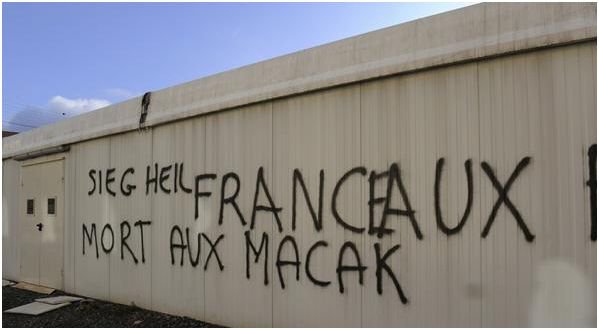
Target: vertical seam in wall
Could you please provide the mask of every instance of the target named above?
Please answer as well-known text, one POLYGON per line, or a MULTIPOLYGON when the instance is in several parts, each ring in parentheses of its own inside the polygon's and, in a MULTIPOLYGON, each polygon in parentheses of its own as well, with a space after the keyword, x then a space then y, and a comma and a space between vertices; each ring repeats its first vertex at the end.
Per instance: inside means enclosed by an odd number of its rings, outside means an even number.
MULTIPOLYGON (((362 153, 362 133, 361 129, 362 119, 362 87, 363 83, 358 83, 358 109, 359 107, 358 113, 359 117, 358 119, 359 157, 360 163, 364 164, 364 161, 362 153)), ((363 322, 364 291, 363 284, 360 287, 360 327, 364 327, 363 322)), ((365 255, 365 240, 363 235, 360 235, 361 243, 361 251, 362 255, 365 255)), ((364 225, 364 213, 363 204, 359 203, 360 207, 360 211, 359 213, 362 221, 362 225, 364 225)), ((362 197, 364 194, 364 186, 361 180, 360 182, 360 196, 362 197)))
MULTIPOLYGON (((530 62, 532 61, 536 64, 537 70, 537 79, 538 77, 538 53, 532 56, 532 60, 526 59, 524 61, 524 67, 526 74, 527 92, 526 96, 527 102, 527 112, 528 120, 526 128, 528 132, 528 151, 532 152, 534 143, 533 140, 534 139, 531 127, 533 118, 530 109, 529 103, 531 102, 530 89, 529 84, 537 84, 537 91, 541 90, 540 89, 540 81, 529 82, 529 79, 534 81, 534 78, 530 78, 529 73, 530 62)), ((530 205, 532 206, 535 195, 533 191, 535 188, 536 182, 534 174, 531 179, 531 184, 529 187, 529 196, 528 196, 530 205)), ((534 255, 536 254, 535 247, 536 246, 532 246, 530 250, 530 264, 531 270, 535 268, 535 262, 534 255)), ((530 271, 529 278, 530 283, 534 283, 533 271, 530 271)), ((530 214, 531 218, 534 214, 534 210, 535 209, 531 208, 530 214)), ((537 111, 541 110, 540 101, 538 106, 537 111)), ((536 98, 533 95, 532 98, 536 98)), ((538 232, 538 226, 537 228, 537 234, 538 232)), ((541 203, 542 205, 542 198, 541 203)))
MULTIPOLYGON (((203 142, 204 146, 203 147, 203 156, 201 160, 203 164, 203 171, 207 171, 207 141, 206 143, 207 135, 207 121, 206 117, 200 119, 200 128, 203 124, 203 131, 204 135, 203 142)), ((206 321, 206 272, 203 272, 203 292, 202 296, 203 300, 202 307, 203 311, 202 314, 202 318, 206 321)), ((194 126, 192 121, 192 138, 193 136, 194 126)), ((201 230, 205 231, 205 225, 201 230)), ((215 171, 216 173, 216 168, 215 171)))
MULTIPOLYGON (((16 205, 20 205, 21 199, 26 197, 23 194, 23 167, 19 165, 21 164, 17 162, 19 176, 18 187, 19 199, 16 205)), ((19 266, 17 274, 19 279, 23 278, 22 277, 22 272, 21 270, 23 262, 22 257, 22 250, 20 242, 17 244, 18 254, 19 266)), ((17 223, 17 228, 20 230, 17 232, 21 233, 22 232, 21 221, 22 216, 20 214, 19 210, 17 210, 17 219, 19 220, 17 223)))
MULTIPOLYGON (((76 225, 77 221, 76 212, 77 208, 76 207, 75 198, 73 198, 72 206, 71 221, 70 221, 72 229, 71 240, 72 251, 73 249, 72 255, 73 259, 72 260, 72 284, 71 286, 72 292, 77 292, 75 287, 76 279, 76 249, 76 225)), ((78 169, 78 165, 77 163, 78 157, 72 153, 73 157, 69 157, 73 165, 70 172, 74 172, 76 174, 78 169)), ((70 192, 69 197, 77 196, 75 180, 73 179, 72 187, 68 188, 70 192)), ((65 225, 68 225, 67 219, 65 219, 65 225)))
MULTIPOLYGON (((476 62, 476 67, 477 105, 478 129, 478 161, 481 161, 481 112, 480 97, 480 74, 479 72, 480 62, 476 62)), ((479 237, 480 244, 479 263, 479 272, 480 280, 479 285, 481 286, 480 297, 480 322, 479 327, 483 327, 483 318, 484 314, 483 311, 484 307, 483 298, 483 288, 482 284, 483 280, 483 260, 482 256, 484 251, 483 252, 482 245, 483 241, 482 237, 479 237)), ((479 220, 480 228, 482 228, 482 198, 479 198, 479 220)), ((482 196, 481 183, 481 176, 479 171, 479 195, 482 196)))
MULTIPOLYGON (((111 296, 111 271, 110 269, 112 258, 109 254, 108 259, 108 297, 110 301, 112 301, 111 296)), ((112 161, 111 157, 112 149, 112 144, 114 137, 110 137, 108 140, 108 166, 110 167, 112 161)), ((108 199, 107 197, 106 200, 106 214, 109 214, 108 199)), ((110 221, 110 218, 105 220, 110 221)), ((97 243, 97 237, 96 239, 96 245, 97 243)), ((100 185, 101 187, 101 183, 100 181, 100 185)))
MULTIPOLYGON (((74 268, 74 280, 73 287, 74 291, 78 293, 77 286, 77 271, 76 261, 77 257, 76 248, 74 248, 73 255, 74 261, 75 261, 73 266, 74 268)), ((76 237, 77 227, 73 225, 73 236, 74 246, 76 246, 76 237)), ((74 215, 75 223, 77 223, 78 208, 76 206, 75 209, 74 215)))
MULTIPOLYGON (((274 119, 273 110, 274 106, 272 101, 270 101, 270 109, 271 131, 271 174, 270 172, 272 185, 276 188, 276 184, 274 181, 274 175, 273 175, 275 167, 274 162, 274 154, 275 150, 274 145, 274 119)), ((275 326, 274 325, 274 279, 273 281, 273 285, 271 285, 271 327, 275 326)), ((274 240, 273 238, 273 253, 271 253, 273 260, 271 267, 271 277, 274 277, 274 240)), ((271 232, 274 238, 274 219, 271 221, 271 232)), ((265 263, 269 261, 265 259, 265 263)), ((272 217, 274 218, 274 214, 272 217)))
MULTIPOLYGON (((76 280, 76 238, 76 225, 77 221, 76 214, 76 207, 75 198, 72 196, 77 196, 76 191, 76 186, 74 178, 72 184, 73 185, 69 189, 70 192, 69 197, 73 198, 72 205, 72 210, 70 222, 72 226, 71 244, 73 252, 72 253, 73 258, 72 261, 72 282, 71 289, 76 292, 75 286, 76 280)), ((78 157, 73 154, 70 158, 72 162, 71 172, 77 173, 78 164, 77 163, 78 157)), ((65 225, 68 225, 67 219, 65 219, 65 225)))
MULTIPOLYGON (((581 169, 583 185, 583 196, 586 196, 586 191, 587 173, 589 173, 586 168, 586 144, 587 142, 586 137, 588 136, 587 125, 582 125, 579 138, 583 146, 580 150, 581 169)), ((585 233, 588 227, 590 233, 591 228, 590 223, 586 221, 589 219, 589 214, 587 214, 587 199, 583 197, 582 202, 582 227, 585 233)), ((587 239, 584 248, 584 266, 585 270, 589 268, 589 251, 592 247, 592 240, 587 239)), ((578 47, 576 52, 577 60, 577 74, 578 82, 581 86, 584 83, 581 72, 581 51, 578 47)), ((585 115, 586 110, 581 103, 580 109, 581 113, 578 114, 582 119, 585 115)), ((582 93, 580 90, 579 95, 580 99, 583 99, 582 93)), ((531 265, 533 259, 531 253, 531 265)))
MULTIPOLYGON (((153 293, 153 267, 154 263, 152 249, 150 249, 150 289, 150 305, 154 310, 153 293)), ((154 148, 154 139, 153 129, 151 128, 149 129, 150 139, 150 167, 154 161, 154 156, 153 152, 154 148)), ((150 202, 152 206, 150 209, 150 222, 154 219, 153 213, 154 207, 153 209, 154 201, 154 196, 153 192, 150 196, 150 202)), ((154 245, 153 239, 150 239, 150 246, 154 245)), ((154 228, 153 226, 150 237, 154 237, 153 232, 154 228)), ((143 132, 139 134, 143 134, 143 132)), ((158 173, 155 174, 158 175, 158 173)))
MULTIPOLYGON (((37 282, 36 284, 41 285, 41 252, 42 244, 41 239, 35 241, 38 243, 37 250, 37 259, 38 263, 37 267, 38 271, 37 282)), ((38 217, 38 213, 39 215, 39 219, 40 223, 42 222, 42 218, 43 214, 42 210, 43 202, 43 196, 39 195, 35 194, 37 195, 34 195, 34 201, 37 196, 41 197, 39 199, 39 212, 34 211, 34 219, 38 217)))
MULTIPOLYGON (((66 156, 61 160, 62 164, 62 205, 62 226, 61 230, 62 234, 61 258, 60 262, 61 266, 60 271, 62 291, 66 291, 65 270, 65 247, 67 243, 66 238, 67 227, 65 226, 67 210, 66 193, 66 179, 65 181, 66 173, 67 160, 66 156)), ((57 204, 61 203, 57 201, 57 204)))

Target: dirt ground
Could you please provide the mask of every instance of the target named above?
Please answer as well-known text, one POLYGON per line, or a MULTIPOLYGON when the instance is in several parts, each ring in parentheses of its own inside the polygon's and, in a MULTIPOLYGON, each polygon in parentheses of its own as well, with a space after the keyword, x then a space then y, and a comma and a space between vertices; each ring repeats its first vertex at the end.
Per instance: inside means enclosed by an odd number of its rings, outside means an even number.
POLYGON ((87 299, 47 313, 37 316, 4 313, 3 311, 32 302, 37 298, 65 295, 64 292, 56 291, 50 295, 46 295, 10 287, 2 287, 2 327, 132 327, 220 327, 211 324, 185 317, 180 317, 146 310, 136 307, 117 304, 96 300, 87 299))

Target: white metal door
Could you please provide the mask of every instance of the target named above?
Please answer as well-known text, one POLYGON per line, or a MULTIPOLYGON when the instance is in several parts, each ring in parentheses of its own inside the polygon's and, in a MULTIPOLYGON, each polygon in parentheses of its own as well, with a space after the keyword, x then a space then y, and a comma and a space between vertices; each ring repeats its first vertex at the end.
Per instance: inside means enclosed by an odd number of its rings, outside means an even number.
POLYGON ((21 173, 22 187, 20 200, 22 217, 21 222, 21 277, 23 281, 59 289, 62 289, 63 248, 64 196, 64 172, 62 159, 46 159, 37 162, 24 164, 21 173))

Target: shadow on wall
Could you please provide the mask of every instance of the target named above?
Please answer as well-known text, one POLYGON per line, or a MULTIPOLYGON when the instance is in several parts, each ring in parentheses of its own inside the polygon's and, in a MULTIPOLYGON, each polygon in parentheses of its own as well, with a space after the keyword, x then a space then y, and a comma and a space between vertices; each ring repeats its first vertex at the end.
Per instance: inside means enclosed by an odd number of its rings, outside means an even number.
POLYGON ((596 327, 596 317, 594 313, 593 290, 591 283, 580 269, 563 260, 553 259, 544 262, 537 266, 535 273, 533 297, 530 312, 529 326, 534 327, 596 327))

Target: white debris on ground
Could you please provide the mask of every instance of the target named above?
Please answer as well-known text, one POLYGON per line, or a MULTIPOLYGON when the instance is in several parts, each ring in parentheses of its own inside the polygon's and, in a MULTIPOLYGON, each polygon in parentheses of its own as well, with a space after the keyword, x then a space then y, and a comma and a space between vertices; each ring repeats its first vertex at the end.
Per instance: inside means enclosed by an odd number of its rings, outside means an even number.
MULTIPOLYGON (((59 296, 34 299, 36 300, 34 302, 4 311, 4 313, 8 313, 32 315, 36 316, 54 310, 67 306, 74 302, 83 300, 83 298, 63 295, 59 296)), ((44 294, 49 294, 54 293, 55 289, 45 287, 23 282, 21 282, 13 286, 16 288, 23 289, 44 294)), ((15 283, 7 280, 3 280, 3 287, 6 286, 15 284, 15 283)))
POLYGON ((16 283, 8 280, 4 280, 3 278, 2 283, 2 285, 3 287, 8 286, 15 284, 16 283))
POLYGON ((37 302, 54 305, 73 302, 79 301, 83 300, 83 298, 71 296, 55 296, 57 297, 39 298, 34 300, 37 302))
POLYGON ((28 304, 17 307, 4 311, 4 313, 10 313, 32 315, 36 316, 38 315, 70 305, 70 302, 59 304, 49 304, 38 302, 33 302, 28 304))
POLYGON ((20 282, 14 286, 15 288, 27 290, 43 294, 49 294, 54 293, 55 289, 37 285, 24 282, 20 282))

